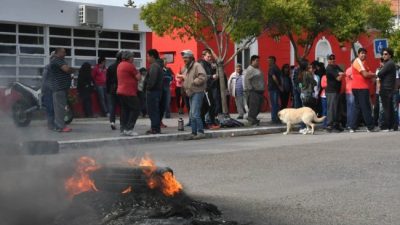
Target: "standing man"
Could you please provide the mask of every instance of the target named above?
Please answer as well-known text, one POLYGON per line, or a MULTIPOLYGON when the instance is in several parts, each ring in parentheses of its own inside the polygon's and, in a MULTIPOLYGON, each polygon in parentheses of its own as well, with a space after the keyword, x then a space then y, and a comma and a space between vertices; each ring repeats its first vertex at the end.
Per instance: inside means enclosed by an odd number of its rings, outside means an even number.
POLYGON ((282 90, 281 79, 282 75, 280 70, 276 64, 276 57, 274 56, 269 56, 268 59, 269 68, 268 75, 268 90, 270 99, 271 109, 271 119, 273 124, 279 124, 280 122, 278 115, 277 116, 280 107, 279 104, 279 99, 280 93, 282 90))
MULTIPOLYGON (((42 80, 42 85, 41 89, 42 93, 42 101, 46 108, 47 124, 48 129, 50 130, 54 130, 55 126, 54 121, 54 113, 53 98, 51 86, 51 80, 53 76, 49 73, 51 73, 51 63, 50 63, 45 66, 45 67, 43 71, 42 80)), ((52 51, 50 55, 50 62, 54 59, 55 55, 55 51, 52 51)))
POLYGON ((105 57, 101 56, 100 58, 99 56, 98 62, 93 69, 92 74, 95 85, 99 103, 104 116, 109 116, 108 108, 107 104, 106 87, 106 76, 107 70, 106 65, 106 61, 105 57))
POLYGON ((237 64, 235 70, 235 72, 230 75, 228 82, 228 91, 231 96, 235 98, 235 100, 237 111, 239 115, 236 119, 243 119, 243 117, 245 113, 244 96, 243 89, 243 83, 244 83, 242 66, 241 64, 237 64))
POLYGON ((339 105, 340 98, 341 82, 345 75, 341 68, 336 64, 335 54, 329 54, 328 57, 328 65, 326 68, 327 86, 325 90, 327 101, 327 124, 326 131, 329 132, 335 131, 342 132, 343 128, 341 127, 340 118, 340 103, 339 105))
POLYGON ((55 53, 55 57, 50 63, 50 68, 52 79, 51 78, 52 83, 51 88, 52 88, 53 96, 55 130, 59 132, 70 132, 72 128, 70 128, 65 125, 64 119, 67 105, 67 101, 68 91, 70 87, 71 83, 71 74, 75 71, 70 67, 69 67, 64 59, 66 54, 65 48, 56 48, 55 53))
POLYGON ((221 100, 218 88, 219 84, 218 78, 215 70, 212 66, 213 59, 211 51, 209 49, 205 49, 202 53, 203 58, 198 61, 206 72, 207 79, 206 98, 204 98, 203 103, 201 115, 204 125, 211 129, 217 129, 221 127, 216 123, 216 117, 218 113, 217 109, 219 103, 220 105, 221 100), (206 116, 208 113, 209 121, 206 121, 206 116))
POLYGON ((163 82, 163 61, 160 59, 158 51, 155 49, 150 49, 147 53, 147 59, 150 64, 150 68, 148 69, 148 73, 145 80, 146 86, 146 94, 147 110, 149 117, 151 121, 151 129, 146 132, 146 134, 157 134, 161 133, 160 124, 161 123, 160 116, 160 105, 161 97, 163 82))
POLYGON ((207 86, 207 80, 206 73, 204 69, 200 63, 195 62, 193 54, 191 50, 185 50, 181 52, 185 66, 182 74, 178 74, 177 77, 184 80, 184 88, 186 93, 189 98, 190 110, 190 119, 192 131, 192 139, 201 139, 205 137, 204 131, 203 122, 201 118, 201 109, 203 101, 204 96, 204 92, 207 86))
POLYGON ((265 90, 264 78, 263 74, 259 68, 259 56, 254 54, 251 58, 250 64, 246 70, 244 81, 244 90, 246 97, 249 110, 248 114, 248 118, 247 118, 249 125, 254 125, 258 126, 260 122, 257 117, 261 110, 264 98, 263 94, 265 90))
MULTIPOLYGON (((119 102, 117 94, 118 81, 117 76, 117 68, 120 63, 122 59, 122 53, 120 50, 116 55, 116 59, 114 63, 107 68, 106 81, 106 87, 107 95, 109 106, 109 116, 110 126, 112 130, 116 130, 115 120, 116 118, 116 105, 120 103, 119 102)), ((123 130, 121 127, 121 132, 123 132, 123 130)))
POLYGON ((126 51, 122 55, 122 60, 117 67, 117 74, 118 84, 117 93, 119 98, 121 102, 121 123, 122 135, 129 136, 134 136, 139 135, 133 131, 137 119, 140 113, 140 101, 137 95, 138 89, 138 81, 140 80, 141 76, 134 66, 133 61, 134 56, 132 52, 126 51))
POLYGON ((377 75, 380 80, 380 90, 379 95, 381 99, 382 103, 383 111, 384 115, 383 119, 383 123, 381 126, 381 130, 388 131, 393 128, 394 115, 394 110, 392 100, 393 96, 395 92, 396 82, 396 66, 392 58, 393 54, 393 50, 389 48, 384 48, 382 52, 383 58, 383 66, 377 75))
POLYGON ((357 128, 359 118, 357 117, 360 113, 363 117, 368 132, 372 132, 376 131, 372 116, 372 112, 371 108, 369 91, 371 83, 371 79, 375 78, 376 74, 370 71, 369 67, 366 63, 366 58, 367 50, 364 48, 360 48, 358 51, 358 57, 354 61, 352 65, 352 71, 353 77, 352 86, 352 90, 354 97, 354 108, 351 128, 349 133, 354 133, 357 128))

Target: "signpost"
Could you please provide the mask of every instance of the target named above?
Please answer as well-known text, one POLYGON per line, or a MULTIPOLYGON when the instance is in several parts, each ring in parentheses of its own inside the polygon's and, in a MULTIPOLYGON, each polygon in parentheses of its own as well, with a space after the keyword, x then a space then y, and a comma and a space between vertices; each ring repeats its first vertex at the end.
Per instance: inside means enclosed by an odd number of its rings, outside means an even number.
POLYGON ((383 49, 388 47, 388 40, 386 39, 374 39, 374 54, 375 58, 381 58, 382 56, 381 54, 383 49))

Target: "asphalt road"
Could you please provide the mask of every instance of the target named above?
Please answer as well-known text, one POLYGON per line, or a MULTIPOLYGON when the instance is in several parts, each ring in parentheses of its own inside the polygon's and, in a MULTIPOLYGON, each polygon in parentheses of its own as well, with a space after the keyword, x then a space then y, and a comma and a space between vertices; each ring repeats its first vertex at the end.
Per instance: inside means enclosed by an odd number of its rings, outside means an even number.
MULTIPOLYGON (((15 166, 19 161, 28 169, 54 171, 40 180, 40 185, 32 185, 23 183, 33 189, 44 183, 53 183, 65 174, 66 168, 70 168, 74 159, 81 155, 91 155, 104 162, 114 162, 120 159, 148 153, 155 159, 158 165, 172 167, 177 178, 184 186, 185 191, 195 198, 215 204, 223 211, 224 217, 244 223, 267 225, 324 225, 329 224, 354 225, 399 224, 400 218, 400 147, 399 132, 383 133, 370 133, 362 132, 356 133, 326 134, 320 131, 315 136, 294 134, 286 136, 280 134, 193 141, 142 144, 137 146, 122 146, 118 148, 101 148, 89 150, 78 150, 63 154, 47 156, 27 156, 15 161, 8 160, 6 164, 15 166)), ((48 198, 48 202, 61 199, 58 194, 48 198)), ((12 174, 3 170, 2 180, 12 174)), ((52 190, 60 188, 57 184, 51 184, 52 190)), ((30 176, 32 182, 39 180, 30 176)))

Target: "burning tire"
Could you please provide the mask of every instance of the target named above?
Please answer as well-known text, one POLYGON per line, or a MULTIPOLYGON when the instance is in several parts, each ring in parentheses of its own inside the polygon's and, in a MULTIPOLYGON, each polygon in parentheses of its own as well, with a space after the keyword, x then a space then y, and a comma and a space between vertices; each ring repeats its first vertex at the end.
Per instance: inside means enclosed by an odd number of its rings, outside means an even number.
POLYGON ((13 120, 16 126, 21 127, 25 127, 29 125, 31 121, 32 117, 32 116, 31 112, 26 112, 28 108, 29 110, 29 105, 26 101, 22 100, 19 100, 13 104, 12 109, 12 114, 13 120))

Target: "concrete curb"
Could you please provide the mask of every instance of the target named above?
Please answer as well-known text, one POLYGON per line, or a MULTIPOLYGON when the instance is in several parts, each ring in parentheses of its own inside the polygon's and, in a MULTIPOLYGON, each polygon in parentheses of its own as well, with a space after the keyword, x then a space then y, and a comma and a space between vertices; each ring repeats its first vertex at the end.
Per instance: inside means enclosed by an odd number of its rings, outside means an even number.
MULTIPOLYGON (((73 150, 79 150, 89 148, 108 147, 112 147, 124 145, 131 145, 143 143, 165 142, 174 141, 180 141, 189 140, 190 136, 191 136, 190 132, 182 132, 180 133, 165 134, 151 135, 144 135, 133 137, 120 137, 102 138, 79 140, 58 141, 58 152, 73 150)), ((244 136, 257 135, 270 134, 284 132, 287 128, 284 126, 270 126, 266 127, 262 127, 240 128, 232 129, 210 130, 206 131, 206 139, 215 138, 220 138, 233 137, 244 136)))

